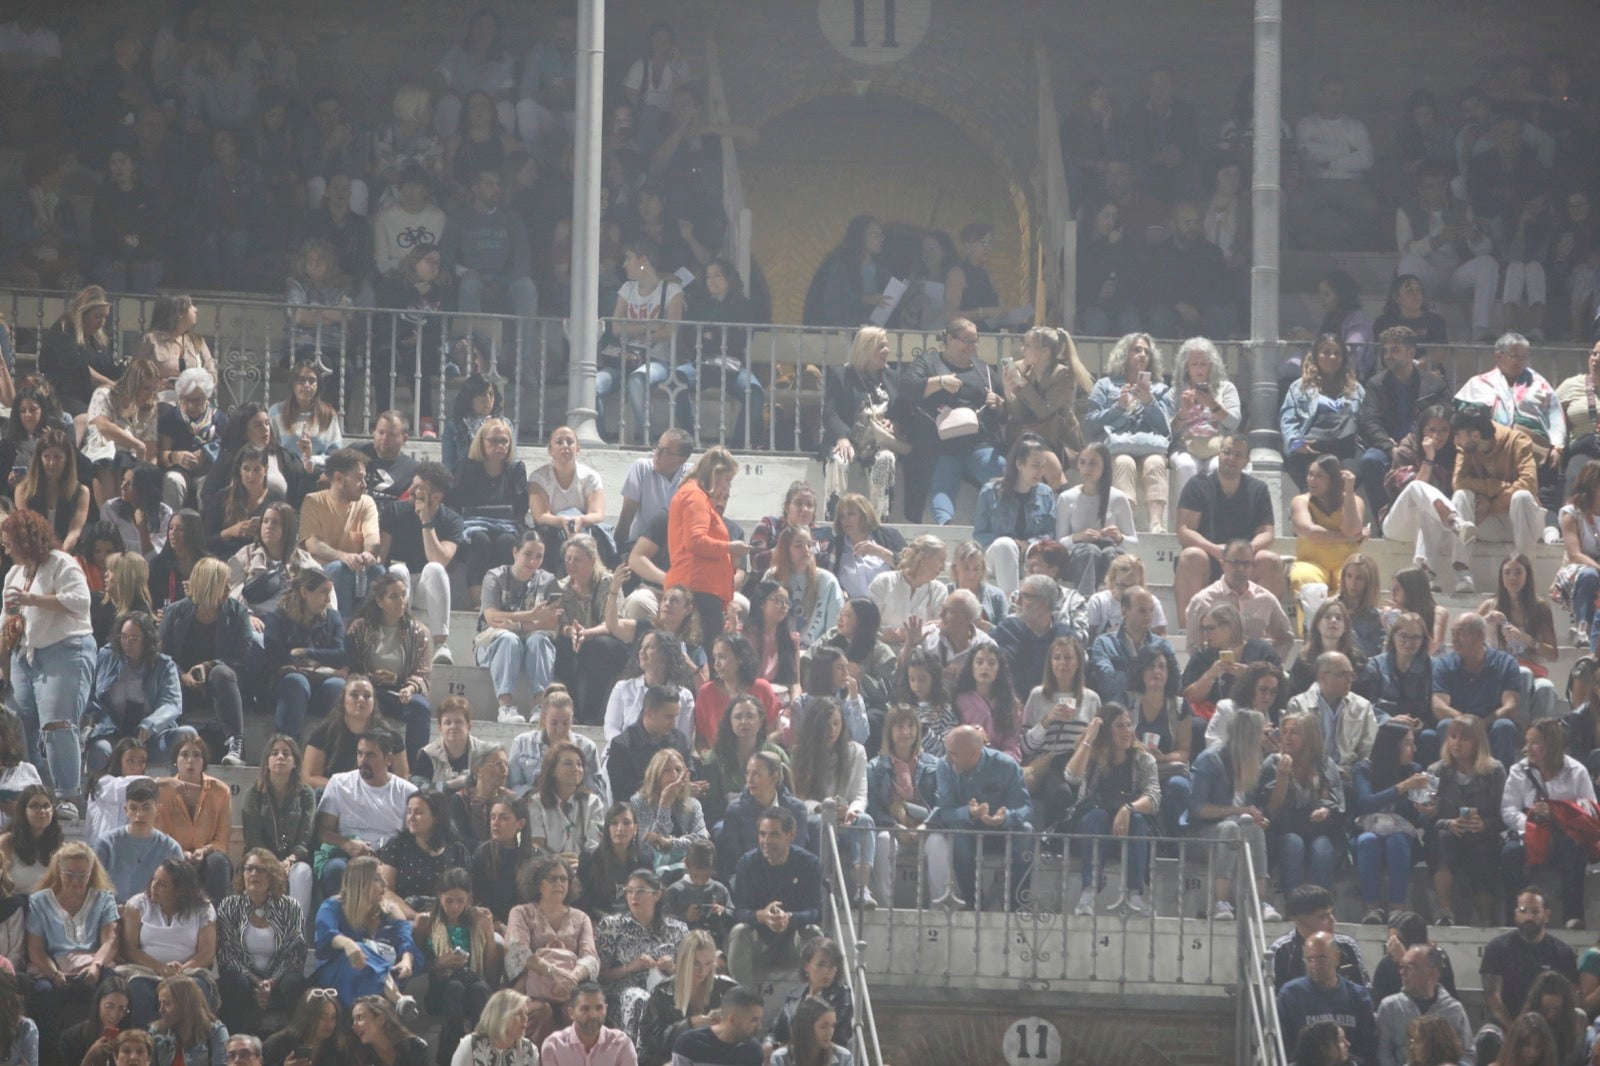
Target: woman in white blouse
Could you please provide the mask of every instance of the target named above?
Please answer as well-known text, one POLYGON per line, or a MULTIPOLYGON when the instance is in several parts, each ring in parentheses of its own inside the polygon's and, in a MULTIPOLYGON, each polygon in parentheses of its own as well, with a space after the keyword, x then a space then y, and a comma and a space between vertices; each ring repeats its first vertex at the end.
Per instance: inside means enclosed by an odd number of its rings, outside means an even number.
POLYGON ((600 475, 591 467, 579 461, 580 445, 573 429, 561 425, 552 432, 548 446, 551 461, 528 472, 529 523, 545 539, 547 557, 560 577, 564 542, 570 536, 587 533, 609 548, 611 543, 608 531, 604 528, 605 496, 600 475))
POLYGON ((1056 521, 1056 539, 1069 546, 1070 558, 1067 573, 1061 576, 1064 584, 1073 585, 1080 583, 1085 573, 1092 570, 1094 587, 1103 583, 1112 560, 1137 541, 1131 502, 1126 493, 1112 485, 1112 467, 1109 449, 1105 443, 1097 441, 1088 445, 1079 453, 1076 463, 1082 484, 1068 489, 1059 498, 1056 521))
POLYGON ((925 534, 913 539, 900 555, 898 569, 877 575, 869 586, 869 595, 880 610, 880 638, 897 648, 905 642, 905 623, 914 616, 926 622, 938 617, 949 590, 939 578, 946 565, 945 543, 936 536, 925 534))
POLYGON ((216 913, 204 892, 194 865, 182 859, 167 859, 154 871, 147 891, 132 896, 122 908, 122 953, 126 961, 118 970, 128 983, 131 1024, 145 1027, 158 1017, 157 988, 160 979, 180 973, 195 979, 214 1010, 218 1003, 216 964, 217 944, 216 913))
POLYGON ((0 548, 15 561, 4 581, 5 622, 0 627, 11 654, 12 701, 20 717, 28 752, 38 752, 42 733, 45 757, 56 792, 58 817, 76 822, 80 814, 73 801, 81 788, 81 753, 78 734, 79 715, 90 699, 96 648, 90 616, 90 595, 84 572, 72 557, 59 549, 52 529, 41 515, 25 510, 12 513, 0 526, 0 548))

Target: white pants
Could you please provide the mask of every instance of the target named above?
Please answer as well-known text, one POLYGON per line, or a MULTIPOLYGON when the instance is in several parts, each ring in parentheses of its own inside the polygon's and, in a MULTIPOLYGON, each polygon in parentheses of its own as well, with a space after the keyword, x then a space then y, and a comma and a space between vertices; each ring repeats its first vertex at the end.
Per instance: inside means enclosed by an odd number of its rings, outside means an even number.
POLYGON ((879 829, 876 834, 877 839, 873 865, 872 890, 880 906, 892 908, 894 899, 894 878, 897 861, 898 843, 889 830, 879 829))
MULTIPOLYGON (((1544 509, 1532 493, 1519 489, 1512 494, 1508 513, 1490 516, 1477 523, 1478 540, 1501 541, 1511 540, 1519 554, 1530 554, 1540 541, 1544 526, 1544 509)), ((1477 494, 1467 490, 1458 490, 1454 495, 1452 504, 1465 520, 1470 520, 1476 513, 1477 494)), ((1469 556, 1470 547, 1463 546, 1464 559, 1469 556)))
POLYGON ((1507 263, 1505 269, 1503 300, 1509 304, 1525 303, 1529 305, 1544 304, 1546 299, 1546 277, 1543 265, 1537 261, 1507 263))
POLYGON ((1168 456, 1172 472, 1172 500, 1181 500, 1185 485, 1198 474, 1215 472, 1217 465, 1217 458, 1213 457, 1207 460, 1200 460, 1185 451, 1177 451, 1168 456))
POLYGON ((1478 256, 1460 264, 1453 255, 1437 255, 1426 257, 1414 254, 1408 254, 1401 259, 1397 273, 1417 275, 1427 291, 1442 292, 1447 288, 1454 296, 1473 295, 1472 329, 1490 329, 1492 309, 1498 289, 1500 276, 1498 263, 1493 257, 1486 255, 1478 256))
POLYGON ((937 904, 952 892, 953 862, 950 835, 939 833, 928 833, 923 836, 924 858, 926 865, 926 880, 929 906, 937 904))
POLYGON ((312 905, 313 871, 309 863, 297 861, 291 864, 288 879, 290 897, 300 905, 308 927, 313 928, 315 923, 312 905))
POLYGON ((444 566, 430 562, 415 576, 411 575, 406 565, 398 562, 390 565, 389 570, 407 581, 411 594, 411 613, 424 623, 437 644, 443 641, 449 635, 451 598, 449 576, 444 566))
POLYGON ((1133 501, 1142 495, 1147 505, 1147 513, 1153 521, 1157 521, 1165 527, 1168 496, 1168 458, 1164 453, 1138 458, 1126 455, 1114 456, 1112 462, 1112 483, 1133 501), (1142 494, 1137 490, 1139 480, 1143 481, 1144 490, 1142 494))
MULTIPOLYGON (((1383 521, 1383 532, 1386 539, 1412 543, 1412 559, 1426 565, 1436 573, 1445 573, 1447 555, 1450 564, 1468 564, 1471 551, 1443 524, 1434 505, 1440 501, 1451 503, 1437 487, 1420 480, 1413 480, 1402 491, 1383 521)), ((1452 504, 1458 514, 1462 513, 1458 506, 1452 504)))
MULTIPOLYGON (((867 472, 868 491, 867 496, 881 522, 887 522, 896 478, 896 455, 887 449, 881 449, 873 456, 873 461, 867 472)), ((841 496, 849 491, 850 471, 856 460, 844 461, 831 451, 825 461, 825 495, 830 499, 837 495, 841 496)))
POLYGON ((181 470, 174 468, 166 471, 163 488, 163 501, 175 512, 182 509, 188 495, 188 482, 184 474, 181 470))
MULTIPOLYGON (((351 178, 351 188, 350 209, 352 213, 365 218, 368 210, 369 198, 368 186, 364 180, 357 178, 351 178)), ((321 207, 326 193, 326 179, 320 175, 307 179, 308 208, 314 212, 321 207)))
POLYGON ((994 578, 995 585, 1009 598, 1016 592, 1020 579, 1020 570, 1022 554, 1025 548, 1011 537, 1000 537, 991 543, 985 553, 989 569, 994 578))

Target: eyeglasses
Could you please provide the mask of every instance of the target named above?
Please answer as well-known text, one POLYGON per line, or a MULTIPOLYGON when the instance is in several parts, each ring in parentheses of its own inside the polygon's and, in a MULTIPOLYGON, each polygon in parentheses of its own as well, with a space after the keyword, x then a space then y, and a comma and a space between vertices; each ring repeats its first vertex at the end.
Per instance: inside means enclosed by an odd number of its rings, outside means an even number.
POLYGON ((1242 567, 1252 565, 1253 559, 1225 559, 1222 561, 1224 566, 1242 567))
POLYGON ((47 801, 43 803, 29 803, 25 809, 31 813, 47 813, 53 811, 53 805, 47 801))

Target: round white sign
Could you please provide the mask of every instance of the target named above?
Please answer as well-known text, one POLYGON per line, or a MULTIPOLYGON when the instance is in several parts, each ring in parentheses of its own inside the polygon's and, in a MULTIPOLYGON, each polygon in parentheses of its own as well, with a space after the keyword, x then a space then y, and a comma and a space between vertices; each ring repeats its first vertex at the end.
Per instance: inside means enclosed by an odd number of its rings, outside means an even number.
POLYGON ((931 0, 819 0, 819 19, 824 36, 835 49, 850 59, 864 64, 878 65, 896 62, 910 54, 925 37, 931 18, 931 0))
POLYGON ((1003 1053, 1009 1066, 1057 1066, 1062 1060, 1062 1048, 1060 1035, 1055 1025, 1040 1017, 1027 1017, 1014 1021, 1006 1032, 1003 1042, 1003 1053))

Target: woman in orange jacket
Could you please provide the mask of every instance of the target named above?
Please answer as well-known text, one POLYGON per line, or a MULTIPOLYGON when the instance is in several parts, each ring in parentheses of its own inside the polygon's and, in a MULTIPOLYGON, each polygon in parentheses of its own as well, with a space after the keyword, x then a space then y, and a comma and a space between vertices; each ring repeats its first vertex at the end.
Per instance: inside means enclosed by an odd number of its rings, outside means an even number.
POLYGON ((204 773, 210 759, 209 747, 197 734, 182 741, 175 752, 176 776, 160 780, 160 799, 156 814, 156 827, 177 841, 186 856, 199 870, 208 896, 219 901, 230 893, 233 871, 228 851, 232 827, 230 788, 224 781, 204 773))
POLYGON ((684 585, 693 592, 705 647, 724 629, 724 612, 733 599, 735 562, 750 552, 747 542, 731 540, 722 516, 739 463, 728 449, 717 445, 706 451, 670 501, 668 515, 668 555, 671 560, 666 585, 684 585))

